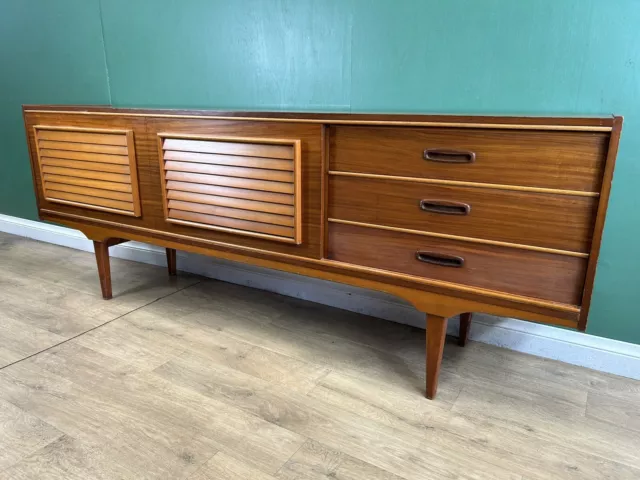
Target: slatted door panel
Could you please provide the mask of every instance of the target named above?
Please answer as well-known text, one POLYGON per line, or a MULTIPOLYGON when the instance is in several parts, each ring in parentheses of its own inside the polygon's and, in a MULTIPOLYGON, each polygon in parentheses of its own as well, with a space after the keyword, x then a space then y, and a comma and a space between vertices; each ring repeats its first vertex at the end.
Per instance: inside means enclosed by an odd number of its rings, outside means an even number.
POLYGON ((141 215, 134 147, 132 130, 105 130, 42 126, 35 126, 35 139, 42 183, 45 199, 50 202, 65 204, 133 216, 141 215))
POLYGON ((187 136, 160 133, 158 139, 163 189, 165 217, 168 222, 203 228, 223 231, 297 244, 301 244, 301 203, 300 140, 187 136))

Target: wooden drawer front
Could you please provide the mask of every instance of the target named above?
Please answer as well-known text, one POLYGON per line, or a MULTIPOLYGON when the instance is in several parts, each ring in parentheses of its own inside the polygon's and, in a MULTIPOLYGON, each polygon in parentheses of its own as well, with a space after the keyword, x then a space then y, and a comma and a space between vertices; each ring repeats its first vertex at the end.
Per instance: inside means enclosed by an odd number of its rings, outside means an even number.
POLYGON ((44 196, 47 201, 133 216, 140 216, 140 205, 133 139, 132 131, 112 130, 102 130, 41 126, 35 126, 35 140, 44 196))
POLYGON ((329 258, 337 261, 437 280, 449 282, 574 305, 580 305, 587 261, 583 258, 464 242, 341 224, 329 224, 329 258), (464 260, 461 267, 435 265, 418 260, 416 256, 419 251, 450 256, 441 260, 444 264, 455 264, 457 256, 464 260))
POLYGON ((217 137, 188 137, 179 135, 159 134, 159 144, 164 200, 165 218, 169 222, 197 227, 230 232, 297 244, 301 243, 301 219, 300 142, 296 140, 275 140, 217 137))
POLYGON ((605 157, 608 145, 608 133, 587 132, 531 131, 480 129, 336 126, 332 128, 330 147, 330 169, 335 171, 358 172, 386 175, 547 188, 592 192, 599 192, 605 157), (429 149, 432 160, 425 160, 425 152, 429 149))
POLYGON ((329 218, 468 237, 585 253, 589 252, 598 198, 540 193, 510 191, 487 188, 459 187, 387 180, 332 176, 329 185, 329 218))

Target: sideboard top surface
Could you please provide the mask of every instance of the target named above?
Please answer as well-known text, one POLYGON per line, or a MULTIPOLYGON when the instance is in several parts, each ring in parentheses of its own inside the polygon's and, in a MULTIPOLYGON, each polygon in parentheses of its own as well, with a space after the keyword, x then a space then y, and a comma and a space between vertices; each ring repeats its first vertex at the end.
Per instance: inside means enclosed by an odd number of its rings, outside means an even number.
POLYGON ((286 122, 375 125, 436 126, 447 126, 467 128, 510 128, 556 130, 612 131, 616 116, 604 116, 562 117, 558 116, 460 115, 397 113, 331 113, 252 111, 165 109, 119 108, 102 106, 35 105, 23 105, 23 112, 41 112, 73 114, 134 116, 149 117, 198 118, 207 119, 268 120, 286 122))

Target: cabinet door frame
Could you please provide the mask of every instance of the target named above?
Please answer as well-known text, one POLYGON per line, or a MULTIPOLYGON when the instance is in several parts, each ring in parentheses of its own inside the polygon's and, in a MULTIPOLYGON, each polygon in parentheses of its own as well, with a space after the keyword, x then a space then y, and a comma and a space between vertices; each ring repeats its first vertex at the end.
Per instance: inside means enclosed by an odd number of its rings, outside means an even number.
MULTIPOLYGON (((195 135, 182 133, 158 132, 157 137, 158 158, 162 193, 164 216, 166 222, 195 227, 260 238, 299 245, 303 242, 302 233, 302 179, 301 156, 301 140, 297 139, 209 135, 195 135), (252 145, 284 146, 291 147, 292 151, 293 174, 292 178, 293 214, 292 235, 280 235, 258 232, 225 226, 214 225, 172 218, 170 214, 168 194, 167 190, 166 165, 164 142, 168 139, 219 142, 252 145)), ((240 180, 244 177, 234 177, 240 180)))

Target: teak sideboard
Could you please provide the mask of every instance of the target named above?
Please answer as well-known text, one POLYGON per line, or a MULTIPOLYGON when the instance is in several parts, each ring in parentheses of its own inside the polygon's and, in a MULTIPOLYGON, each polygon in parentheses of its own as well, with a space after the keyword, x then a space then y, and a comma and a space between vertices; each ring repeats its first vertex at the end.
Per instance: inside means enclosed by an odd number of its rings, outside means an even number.
POLYGON ((568 118, 411 115, 270 113, 119 109, 99 107, 25 106, 23 111, 40 218, 80 230, 93 241, 103 298, 112 298, 108 247, 131 239, 166 247, 169 272, 175 274, 176 248, 381 291, 406 299, 426 315, 426 397, 435 397, 448 317, 461 314, 460 344, 466 340, 473 311, 585 329, 622 122, 622 118, 568 118))

